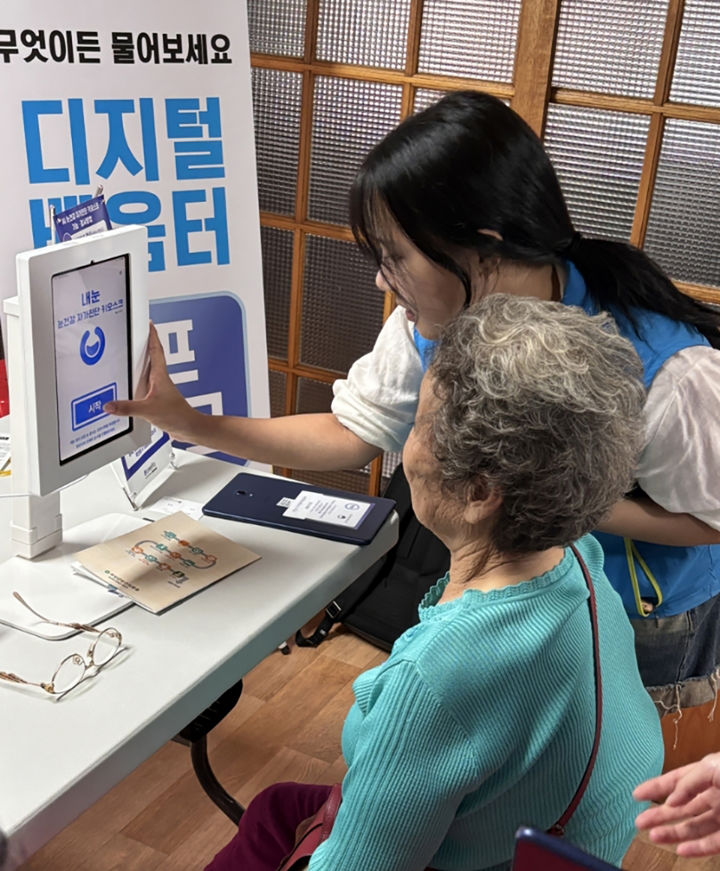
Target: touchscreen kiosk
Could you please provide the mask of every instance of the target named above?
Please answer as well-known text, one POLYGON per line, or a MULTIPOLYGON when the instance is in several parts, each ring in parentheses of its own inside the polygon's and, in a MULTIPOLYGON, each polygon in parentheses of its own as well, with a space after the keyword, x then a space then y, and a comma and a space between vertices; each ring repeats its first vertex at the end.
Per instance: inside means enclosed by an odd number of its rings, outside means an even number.
POLYGON ((4 302, 8 320, 8 370, 10 386, 10 417, 13 452, 13 539, 30 544, 21 555, 34 556, 60 540, 60 531, 52 529, 60 509, 56 491, 150 441, 150 427, 144 420, 111 416, 102 409, 109 400, 132 398, 144 390, 143 380, 149 324, 149 308, 147 292, 147 240, 145 227, 129 226, 17 255, 17 296, 4 302))
POLYGON ((53 317, 55 390, 57 406, 59 462, 61 466, 82 454, 131 432, 134 427, 133 420, 107 416, 103 410, 104 403, 113 399, 131 397, 131 351, 129 339, 130 303, 128 290, 129 274, 129 254, 124 254, 51 276, 52 313, 53 317), (83 308, 78 311, 78 300, 83 308))

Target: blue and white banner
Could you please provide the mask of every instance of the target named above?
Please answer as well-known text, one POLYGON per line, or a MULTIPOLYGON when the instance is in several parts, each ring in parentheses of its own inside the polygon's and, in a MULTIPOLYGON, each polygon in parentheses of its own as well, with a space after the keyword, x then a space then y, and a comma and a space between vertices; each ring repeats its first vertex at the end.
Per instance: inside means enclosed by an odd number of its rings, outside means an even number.
POLYGON ((245 3, 228 4, 220 0, 126 0, 119 4, 58 4, 56 0, 3 0, 0 12, 0 79, 2 83, 3 157, 1 168, 4 206, 0 220, 0 297, 15 294, 15 253, 57 241, 49 207, 59 213, 92 200, 101 185, 111 225, 142 224, 147 227, 151 312, 163 341, 174 380, 193 405, 209 412, 268 416, 269 402, 247 27, 245 3))

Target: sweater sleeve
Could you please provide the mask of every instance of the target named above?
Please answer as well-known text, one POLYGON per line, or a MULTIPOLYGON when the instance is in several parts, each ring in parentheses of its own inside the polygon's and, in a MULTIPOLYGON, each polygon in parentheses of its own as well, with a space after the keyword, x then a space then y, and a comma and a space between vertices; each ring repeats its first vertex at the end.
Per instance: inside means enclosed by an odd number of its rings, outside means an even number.
POLYGON ((423 375, 421 363, 404 310, 398 306, 386 321, 372 350, 354 363, 345 379, 337 380, 333 386, 334 397, 331 410, 340 422, 365 442, 390 451, 401 450, 414 422, 420 385, 423 375))
POLYGON ((471 742, 435 696, 413 663, 400 661, 384 672, 373 688, 371 700, 358 729, 349 768, 343 783, 342 803, 330 837, 314 852, 308 871, 417 871, 429 865, 442 842, 465 795, 480 782, 478 761, 471 742))

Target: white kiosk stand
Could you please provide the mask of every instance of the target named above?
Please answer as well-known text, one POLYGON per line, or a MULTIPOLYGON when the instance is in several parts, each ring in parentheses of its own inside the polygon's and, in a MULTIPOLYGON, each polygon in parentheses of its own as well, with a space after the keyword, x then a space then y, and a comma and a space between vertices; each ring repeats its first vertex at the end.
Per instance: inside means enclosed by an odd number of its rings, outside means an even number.
POLYGON ((71 565, 74 552, 144 525, 140 519, 120 514, 104 515, 63 533, 59 489, 150 441, 150 425, 143 421, 106 415, 101 408, 110 399, 133 397, 142 386, 149 322, 146 282, 147 244, 145 228, 133 225, 17 255, 18 296, 5 300, 12 456, 12 510, 11 539, 16 556, 0 565, 0 621, 46 638, 63 638, 76 632, 38 620, 12 597, 16 589, 39 611, 52 618, 92 624, 132 604, 128 599, 73 573, 71 565))

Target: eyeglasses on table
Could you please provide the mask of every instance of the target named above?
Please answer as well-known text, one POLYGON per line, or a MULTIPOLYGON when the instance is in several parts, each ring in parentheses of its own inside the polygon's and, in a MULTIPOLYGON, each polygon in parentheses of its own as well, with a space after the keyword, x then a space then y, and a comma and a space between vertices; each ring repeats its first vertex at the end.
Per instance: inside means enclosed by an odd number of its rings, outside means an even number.
POLYGON ((100 630, 95 627, 80 623, 55 621, 42 615, 28 604, 18 592, 13 592, 14 598, 42 621, 53 625, 66 627, 98 635, 89 646, 85 656, 75 653, 69 655, 60 662, 49 682, 35 682, 27 680, 13 673, 0 671, 0 679, 19 684, 39 687, 49 694, 59 696, 66 693, 75 687, 84 679, 89 676, 88 670, 93 668, 97 671, 106 665, 118 654, 122 647, 122 635, 116 628, 110 627, 100 630))

